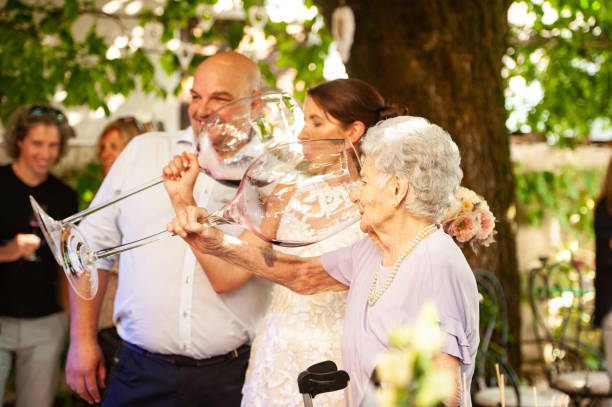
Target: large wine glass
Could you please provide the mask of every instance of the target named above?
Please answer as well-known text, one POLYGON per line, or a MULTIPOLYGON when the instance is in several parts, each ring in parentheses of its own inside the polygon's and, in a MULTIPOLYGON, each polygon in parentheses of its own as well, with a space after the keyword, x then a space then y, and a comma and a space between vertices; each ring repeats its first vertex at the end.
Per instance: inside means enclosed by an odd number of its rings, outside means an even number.
MULTIPOLYGON (((266 151, 249 166, 233 199, 225 206, 207 217, 206 222, 211 225, 226 224, 240 225, 250 230, 262 239, 276 245, 297 247, 311 244, 324 239, 340 231, 359 219, 360 215, 356 205, 350 200, 350 191, 359 182, 360 163, 357 155, 349 140, 328 140, 300 141, 281 145, 266 151)), ((66 273, 72 276, 71 282, 78 294, 87 299, 94 298, 98 283, 95 262, 100 259, 142 246, 173 235, 166 231, 135 241, 114 247, 94 251, 77 226, 70 223, 65 226, 60 249, 66 273)))
POLYGON ((224 181, 238 185, 249 165, 266 150, 276 145, 295 141, 304 124, 303 114, 296 101, 289 95, 282 93, 269 93, 261 95, 242 99, 224 106, 208 118, 203 125, 196 149, 200 170, 206 173, 218 181, 224 181))
MULTIPOLYGON (((199 169, 220 182, 238 184, 247 167, 265 150, 279 144, 295 141, 304 123, 304 117, 298 103, 288 94, 271 92, 236 100, 224 106, 209 116, 203 125, 197 140, 195 152, 198 156, 199 169)), ((164 179, 160 176, 127 192, 115 199, 94 206, 61 220, 52 219, 31 196, 30 199, 34 213, 50 249, 59 265, 63 267, 70 282, 74 288, 82 286, 93 287, 93 283, 80 283, 80 279, 89 280, 91 276, 71 273, 65 266, 64 245, 69 241, 80 241, 81 234, 74 225, 87 216, 128 197, 162 183, 164 179)), ((84 297, 93 297, 94 293, 79 293, 84 297)))

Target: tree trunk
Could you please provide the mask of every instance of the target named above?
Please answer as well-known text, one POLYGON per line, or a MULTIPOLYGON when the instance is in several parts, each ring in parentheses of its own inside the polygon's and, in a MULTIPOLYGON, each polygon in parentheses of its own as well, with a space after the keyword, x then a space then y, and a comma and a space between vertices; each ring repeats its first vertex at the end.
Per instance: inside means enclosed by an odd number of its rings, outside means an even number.
MULTIPOLYGON (((520 364, 519 336, 520 332, 519 297, 520 288, 513 230, 505 215, 514 203, 514 180, 509 150, 509 139, 505 125, 506 115, 501 74, 502 60, 506 45, 507 24, 506 15, 510 0, 469 0, 459 1, 437 0, 348 0, 348 4, 354 12, 356 29, 350 59, 347 64, 348 76, 362 79, 374 85, 388 101, 405 104, 413 115, 424 117, 448 131, 460 148, 464 175, 462 184, 485 197, 498 220, 496 243, 487 248, 481 248, 476 256, 468 247, 464 252, 473 269, 482 268, 492 271, 499 277, 507 297, 510 329, 513 339, 509 354, 511 363, 518 372, 520 364)), ((333 8, 338 6, 338 0, 314 0, 329 23, 333 8)))

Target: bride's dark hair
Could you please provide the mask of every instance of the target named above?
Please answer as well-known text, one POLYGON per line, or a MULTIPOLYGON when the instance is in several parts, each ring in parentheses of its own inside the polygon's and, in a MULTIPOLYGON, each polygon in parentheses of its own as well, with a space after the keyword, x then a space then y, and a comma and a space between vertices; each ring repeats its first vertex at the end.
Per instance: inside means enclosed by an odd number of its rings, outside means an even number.
POLYGON ((307 95, 328 114, 340 122, 343 127, 347 127, 355 121, 362 121, 367 129, 384 119, 407 114, 406 109, 399 105, 394 104, 387 107, 383 98, 375 88, 366 82, 353 78, 347 79, 337 79, 322 83, 308 90, 307 95))

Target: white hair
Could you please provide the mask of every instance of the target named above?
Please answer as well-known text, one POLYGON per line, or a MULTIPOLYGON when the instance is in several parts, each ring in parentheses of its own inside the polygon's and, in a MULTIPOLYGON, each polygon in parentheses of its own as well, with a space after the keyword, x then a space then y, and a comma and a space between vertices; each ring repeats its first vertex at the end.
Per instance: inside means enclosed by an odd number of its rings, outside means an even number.
POLYGON ((374 167, 379 173, 384 174, 383 185, 394 175, 403 176, 408 180, 408 190, 405 201, 406 208, 413 216, 425 218, 434 222, 440 221, 453 201, 463 175, 460 165, 460 156, 458 148, 448 133, 438 126, 423 118, 408 116, 400 116, 382 121, 368 130, 361 146, 362 153, 371 160, 374 167))

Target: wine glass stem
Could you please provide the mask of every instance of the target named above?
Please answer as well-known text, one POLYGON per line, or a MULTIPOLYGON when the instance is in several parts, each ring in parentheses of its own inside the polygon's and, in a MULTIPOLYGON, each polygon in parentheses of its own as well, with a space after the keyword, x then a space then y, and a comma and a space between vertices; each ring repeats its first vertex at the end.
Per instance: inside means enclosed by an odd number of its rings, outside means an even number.
POLYGON ((167 231, 163 231, 158 233, 121 245, 103 249, 100 250, 95 253, 96 260, 112 256, 120 253, 126 251, 139 247, 164 239, 175 235, 167 231))
MULTIPOLYGON (((164 231, 121 245, 99 250, 94 255, 96 260, 108 257, 139 247, 170 237, 175 235, 167 231, 164 231)), ((207 217, 204 221, 209 225, 229 224, 228 220, 219 215, 219 212, 215 212, 207 217)))
POLYGON ((160 176, 146 183, 140 185, 136 187, 115 199, 110 201, 104 202, 100 204, 86 209, 82 211, 70 216, 66 218, 61 221, 62 224, 69 223, 78 223, 85 217, 115 203, 131 196, 145 190, 157 185, 163 183, 163 177, 160 176))

